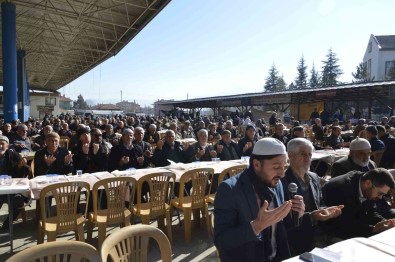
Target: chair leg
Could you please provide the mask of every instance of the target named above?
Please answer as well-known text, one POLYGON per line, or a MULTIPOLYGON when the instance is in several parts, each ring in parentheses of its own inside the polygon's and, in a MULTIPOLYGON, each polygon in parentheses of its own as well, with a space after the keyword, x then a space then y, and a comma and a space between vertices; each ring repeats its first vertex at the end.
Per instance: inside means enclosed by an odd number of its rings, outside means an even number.
POLYGON ((172 217, 170 213, 171 212, 166 212, 166 217, 167 231, 167 235, 170 243, 172 246, 172 217))
POLYGON ((200 209, 194 209, 193 212, 193 217, 194 223, 196 228, 200 228, 200 209))
POLYGON ((126 216, 123 224, 125 225, 123 226, 130 226, 131 224, 131 216, 129 215, 127 216, 126 216))
POLYGON ((208 213, 208 206, 207 203, 203 209, 203 212, 205 217, 206 227, 208 235, 209 238, 211 235, 211 228, 210 217, 208 213))
POLYGON ((51 242, 56 241, 56 231, 50 231, 52 232, 47 232, 47 242, 51 242))
POLYGON ((22 209, 21 207, 20 214, 20 215, 22 219, 23 223, 26 223, 27 219, 26 213, 26 209, 23 207, 22 209))
POLYGON ((185 238, 186 243, 189 243, 191 240, 191 209, 183 209, 184 218, 184 222, 185 238))
POLYGON ((158 224, 158 228, 162 230, 163 231, 164 231, 165 225, 164 221, 165 217, 162 215, 160 216, 158 216, 157 220, 158 224))
POLYGON ((92 235, 95 224, 92 221, 88 220, 87 223, 87 242, 90 243, 92 242, 92 235))
POLYGON ((37 240, 37 244, 42 244, 44 241, 45 233, 41 226, 40 227, 40 223, 39 222, 38 231, 37 229, 38 235, 37 240))
POLYGON ((101 247, 101 246, 104 241, 106 237, 106 224, 98 224, 98 248, 100 251, 101 247))
POLYGON ((78 236, 77 240, 83 242, 85 242, 84 232, 84 228, 82 223, 81 226, 80 224, 77 228, 77 234, 78 236))
MULTIPOLYGON (((180 214, 178 208, 175 208, 175 212, 176 211, 180 227, 181 225, 182 227, 182 222, 180 216, 180 214)), ((174 208, 172 205, 170 208, 170 214, 172 217, 174 212, 174 208)))
POLYGON ((141 223, 145 225, 149 225, 150 219, 150 217, 148 216, 143 216, 139 217, 141 218, 141 223))

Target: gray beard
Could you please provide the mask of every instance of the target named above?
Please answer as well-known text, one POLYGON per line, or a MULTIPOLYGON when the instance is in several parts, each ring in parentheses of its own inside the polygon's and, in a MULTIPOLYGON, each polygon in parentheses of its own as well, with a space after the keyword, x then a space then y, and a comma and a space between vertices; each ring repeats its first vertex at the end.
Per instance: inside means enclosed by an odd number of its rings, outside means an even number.
POLYGON ((353 162, 357 165, 361 167, 367 167, 369 163, 369 160, 368 160, 365 162, 363 162, 358 159, 353 159, 353 162))

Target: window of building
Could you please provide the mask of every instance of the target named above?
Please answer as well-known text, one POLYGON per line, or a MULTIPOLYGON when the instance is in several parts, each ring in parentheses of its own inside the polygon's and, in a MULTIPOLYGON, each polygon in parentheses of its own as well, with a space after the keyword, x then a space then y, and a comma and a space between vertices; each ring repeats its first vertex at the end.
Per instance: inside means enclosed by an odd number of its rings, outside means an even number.
POLYGON ((61 100, 59 102, 59 106, 61 109, 70 110, 71 108, 71 101, 67 101, 61 100))
POLYGON ((56 104, 56 98, 50 97, 46 97, 45 100, 45 105, 51 105, 55 106, 56 104))
POLYGON ((369 77, 371 77, 371 59, 369 59, 367 65, 367 72, 369 77))
POLYGON ((3 105, 3 95, 0 95, 0 105, 3 105))
POLYGON ((390 79, 394 77, 391 77, 391 70, 394 66, 394 61, 386 61, 385 64, 385 77, 386 79, 390 79))
POLYGON ((372 43, 371 41, 368 45, 368 51, 369 53, 372 52, 372 43))
POLYGON ((50 110, 49 112, 45 111, 39 111, 39 119, 43 119, 45 116, 46 115, 50 115, 48 116, 52 115, 52 113, 50 110))

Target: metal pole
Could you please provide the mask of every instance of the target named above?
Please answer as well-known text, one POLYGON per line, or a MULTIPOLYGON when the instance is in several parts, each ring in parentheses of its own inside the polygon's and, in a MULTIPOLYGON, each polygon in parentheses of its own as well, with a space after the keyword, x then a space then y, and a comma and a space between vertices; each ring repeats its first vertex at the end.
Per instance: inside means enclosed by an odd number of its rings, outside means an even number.
POLYGON ((16 38, 16 9, 15 4, 8 2, 3 2, 1 5, 2 27, 2 46, 3 68, 3 81, 4 105, 3 109, 5 122, 9 123, 13 120, 17 119, 17 61, 16 38))

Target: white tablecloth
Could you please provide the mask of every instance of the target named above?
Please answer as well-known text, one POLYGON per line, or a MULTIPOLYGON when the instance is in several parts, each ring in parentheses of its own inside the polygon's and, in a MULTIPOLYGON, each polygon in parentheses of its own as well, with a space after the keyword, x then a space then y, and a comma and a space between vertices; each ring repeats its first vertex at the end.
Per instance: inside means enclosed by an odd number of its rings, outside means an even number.
MULTIPOLYGON (((320 249, 315 249, 309 253, 311 253, 319 257, 314 257, 316 261, 342 261, 346 262, 357 261, 355 262, 364 261, 371 261, 384 262, 395 261, 395 228, 383 232, 370 238, 355 238, 342 241, 324 248, 324 250, 320 249), (320 257, 327 260, 320 260, 320 257)), ((297 256, 284 261, 290 262, 293 261, 303 261, 297 256)))
POLYGON ((28 196, 29 192, 29 180, 26 178, 13 178, 12 180, 12 184, 10 185, 0 185, 0 195, 15 194, 22 194, 26 196, 28 196))

